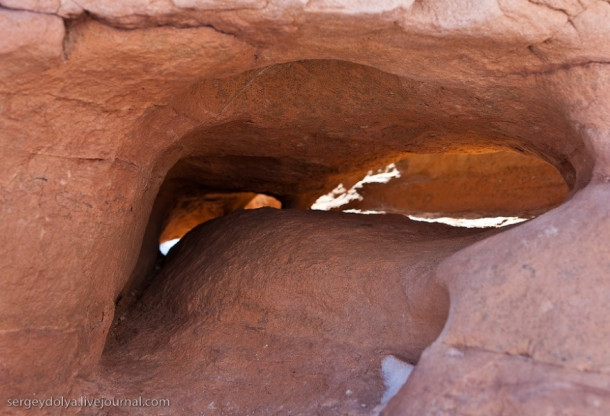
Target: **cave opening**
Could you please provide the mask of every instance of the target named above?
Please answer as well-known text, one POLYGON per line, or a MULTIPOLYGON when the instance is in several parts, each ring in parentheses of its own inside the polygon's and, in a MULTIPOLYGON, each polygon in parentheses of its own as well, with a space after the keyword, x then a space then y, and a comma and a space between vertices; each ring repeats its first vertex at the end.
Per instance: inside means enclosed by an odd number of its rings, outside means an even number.
POLYGON ((478 228, 507 226, 531 219, 560 204, 567 198, 569 188, 559 171, 552 165, 537 157, 523 154, 509 149, 470 153, 449 153, 435 154, 415 153, 407 154, 387 165, 375 170, 369 170, 365 176, 355 182, 353 177, 339 184, 330 192, 321 196, 312 204, 311 209, 324 210, 335 210, 349 213, 374 214, 401 214, 417 221, 437 222, 459 227, 478 228))
POLYGON ((281 209, 281 202, 274 197, 260 193, 246 192, 238 192, 226 193, 197 190, 181 195, 173 203, 168 213, 159 238, 159 250, 165 256, 173 246, 178 243, 185 234, 197 226, 213 219, 218 218, 239 210, 256 209, 266 207, 281 209))
MULTIPOLYGON (((325 371, 324 355, 341 351, 362 379, 358 394, 375 384, 369 403, 379 402, 379 375, 366 375, 373 361, 390 354, 413 364, 442 331, 450 310, 448 290, 435 280, 434 269, 443 259, 499 230, 454 229, 443 225, 409 221, 413 219, 438 220, 444 218, 478 220, 494 217, 530 219, 558 206, 583 184, 568 156, 577 152, 564 143, 574 143, 574 134, 555 107, 541 101, 538 93, 492 85, 489 91, 471 91, 461 85, 425 83, 345 61, 313 60, 274 65, 224 79, 202 80, 177 97, 173 110, 197 122, 184 129, 159 157, 157 170, 161 172, 137 266, 123 290, 105 352, 105 361, 110 368, 127 357, 156 357, 155 365, 173 367, 167 383, 193 365, 201 370, 188 376, 194 380, 209 367, 229 374, 210 389, 212 395, 236 382, 232 368, 266 355, 271 344, 281 359, 267 361, 269 375, 287 365, 295 367, 293 381, 307 379, 310 386, 319 384, 315 371, 325 371), (256 198, 267 198, 267 205, 281 210, 239 211, 256 198), (166 259, 159 252, 159 243, 184 238, 166 259), (312 368, 298 367, 290 351, 312 358, 312 368), (190 347, 207 357, 194 365, 190 347), (541 135, 553 136, 558 146, 549 149, 541 135), (173 354, 188 356, 183 364, 170 362, 173 354), (354 213, 379 213, 394 214, 372 218, 354 213), (306 344, 298 343, 285 334, 307 340, 306 344), (517 106, 505 97, 519 97, 517 106)), ((347 374, 346 368, 332 365, 332 384, 347 374)), ((311 386, 312 399, 324 393, 311 386)), ((268 371, 254 366, 250 375, 268 371)), ((132 371, 148 372, 147 366, 132 371)))

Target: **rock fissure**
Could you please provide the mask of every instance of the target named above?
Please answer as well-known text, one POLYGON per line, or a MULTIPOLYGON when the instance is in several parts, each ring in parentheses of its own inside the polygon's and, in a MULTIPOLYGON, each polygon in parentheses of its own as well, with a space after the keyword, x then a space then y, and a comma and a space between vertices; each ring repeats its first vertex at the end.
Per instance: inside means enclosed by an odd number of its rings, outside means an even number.
POLYGON ((220 118, 235 101, 238 98, 249 88, 251 84, 263 75, 264 73, 273 68, 273 66, 268 66, 255 73, 252 77, 246 84, 246 85, 234 94, 228 101, 220 110, 215 118, 220 118))
MULTIPOLYGON (((607 294, 610 252, 608 173, 610 126, 610 11, 609 2, 532 0, 515 2, 347 1, 181 0, 124 2, 0 0, 0 166, 2 238, 0 309, 1 397, 46 397, 70 394, 92 397, 169 397, 172 403, 163 414, 374 414, 384 388, 379 366, 389 354, 419 367, 383 412, 387 415, 484 414, 610 414, 607 294), (477 230, 411 221, 407 217, 428 220, 498 219, 495 224, 530 219, 507 228, 477 230), (164 257, 159 243, 180 240, 164 257)), ((2 403, 0 414, 21 414, 22 409, 2 403)), ((150 414, 150 409, 129 408, 129 414, 150 414)))
POLYGON ((506 356, 513 358, 517 358, 530 361, 548 366, 584 373, 597 374, 607 376, 608 372, 597 370, 584 368, 580 368, 551 361, 539 359, 535 357, 535 353, 519 353, 511 351, 504 351, 491 349, 477 345, 470 345, 461 343, 459 344, 454 344, 442 342, 441 343, 449 348, 455 348, 457 351, 468 350, 472 351, 476 353, 478 351, 506 356))
POLYGON ((565 71, 569 71, 575 68, 585 68, 590 66, 601 65, 605 66, 610 64, 610 61, 606 61, 588 60, 589 61, 567 63, 559 65, 552 65, 552 67, 544 70, 540 70, 527 72, 514 72, 509 75, 527 76, 536 75, 551 75, 555 73, 565 71))
POLYGON ((559 12, 565 15, 567 19, 567 21, 571 23, 571 19, 575 18, 576 16, 569 13, 567 9, 559 7, 555 7, 552 5, 543 0, 526 0, 530 3, 539 6, 541 6, 548 9, 559 12))
POLYGON ((62 18, 57 12, 45 12, 43 11, 24 8, 13 7, 9 7, 5 5, 0 2, 0 10, 6 10, 20 12, 24 12, 36 14, 47 15, 56 16, 62 18))

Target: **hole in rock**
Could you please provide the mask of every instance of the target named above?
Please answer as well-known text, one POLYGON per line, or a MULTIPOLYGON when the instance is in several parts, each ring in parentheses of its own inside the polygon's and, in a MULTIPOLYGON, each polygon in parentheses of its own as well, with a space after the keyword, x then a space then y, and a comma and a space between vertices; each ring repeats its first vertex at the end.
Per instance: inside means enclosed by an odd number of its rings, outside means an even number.
POLYGON ((159 239, 159 248, 162 254, 166 255, 171 248, 189 231, 197 226, 210 220, 224 216, 239 210, 257 209, 264 207, 281 208, 281 202, 275 198, 264 194, 258 194, 250 192, 220 193, 200 193, 179 196, 171 208, 159 239))
POLYGON ((330 192, 319 197, 310 208, 316 210, 331 210, 364 214, 383 214, 388 213, 401 214, 418 221, 437 222, 460 227, 499 227, 518 223, 534 217, 562 203, 570 192, 568 186, 558 170, 552 165, 537 157, 503 149, 471 153, 445 153, 423 154, 414 153, 402 156, 394 162, 375 170, 369 170, 365 176, 355 182, 352 177, 339 184, 330 192))
MULTIPOLYGON (((435 269, 446 257, 501 230, 460 228, 414 221, 408 218, 435 220, 443 218, 480 220, 499 217, 532 218, 562 203, 579 184, 567 154, 578 153, 565 143, 576 142, 566 121, 538 91, 493 85, 475 93, 462 85, 415 81, 351 62, 312 60, 273 65, 226 78, 200 80, 176 99, 168 124, 179 112, 202 124, 180 134, 171 163, 159 155, 157 170, 166 174, 152 207, 137 264, 122 293, 103 357, 110 384, 124 395, 143 395, 162 385, 166 394, 184 403, 183 413, 196 414, 209 408, 220 414, 274 414, 285 402, 296 406, 284 411, 305 414, 365 414, 387 397, 380 369, 385 356, 416 365, 422 352, 440 335, 449 314, 449 294, 436 280, 435 269), (241 210, 258 198, 271 198, 265 204, 286 209, 241 210), (159 244, 182 239, 166 258, 159 253, 159 244), (373 216, 349 215, 344 212, 399 214, 373 216)), ((385 383, 395 391, 410 369, 395 361, 385 361, 385 383)))

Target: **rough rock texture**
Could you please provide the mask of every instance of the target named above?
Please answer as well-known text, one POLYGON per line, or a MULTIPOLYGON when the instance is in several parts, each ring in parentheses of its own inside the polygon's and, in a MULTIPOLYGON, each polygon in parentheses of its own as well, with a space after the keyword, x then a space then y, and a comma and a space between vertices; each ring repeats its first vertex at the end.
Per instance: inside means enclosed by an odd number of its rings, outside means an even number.
MULTIPOLYGON (((498 414, 553 413, 596 414, 608 414, 608 310, 610 263, 610 2, 601 0, 455 2, 450 0, 395 1, 299 0, 190 1, 0 0, 0 233, 5 254, 0 260, 0 399, 68 394, 103 379, 100 361, 119 295, 143 289, 155 267, 157 244, 170 199, 163 192, 196 184, 216 192, 260 192, 278 197, 285 206, 305 208, 344 179, 360 175, 410 153, 474 152, 509 149, 536 156, 556 167, 571 190, 564 204, 529 222, 507 230, 453 254, 440 265, 435 276, 448 287, 451 301, 449 317, 443 332, 421 358, 411 380, 387 408, 386 414, 498 414), (442 384, 433 376, 440 373, 449 379, 442 384)), ((21 413, 22 409, 2 407, 2 413, 21 413)))
POLYGON ((589 414, 602 415, 608 413, 608 389, 610 385, 608 370, 609 350, 598 347, 606 342, 609 325, 607 316, 591 306, 608 303, 608 290, 598 290, 607 284, 610 268, 610 249, 607 244, 593 247, 574 243, 584 233, 596 241, 603 241, 609 229, 610 214, 606 208, 595 212, 586 208, 590 197, 608 206, 610 196, 601 186, 589 186, 572 200, 572 206, 566 204, 555 210, 556 217, 546 215, 468 248, 443 262, 437 271, 439 278, 448 285, 452 297, 450 318, 436 346, 429 351, 426 360, 462 373, 468 368, 475 373, 458 381, 451 377, 435 393, 448 392, 447 402, 421 404, 409 399, 411 395, 419 396, 416 380, 400 399, 390 404, 390 410, 418 413, 418 408, 432 413, 448 408, 454 408, 465 414, 498 413, 514 413, 589 414), (502 400, 483 394, 471 397, 467 408, 462 408, 459 398, 464 388, 483 391, 498 383, 504 383, 502 400), (555 219, 562 216, 571 220, 564 223, 555 219), (597 261, 583 262, 586 257, 594 257, 597 261), (499 258, 513 260, 503 262, 499 258))
MULTIPOLYGON (((369 414, 379 402, 384 389, 378 365, 385 355, 394 354, 415 363, 424 348, 437 337, 445 323, 449 301, 446 290, 433 280, 433 270, 444 257, 491 233, 410 221, 402 216, 365 216, 323 212, 262 209, 238 213, 203 224, 187 234, 171 252, 164 267, 133 312, 116 321, 104 356, 102 385, 89 386, 89 396, 101 391, 105 396, 128 397, 164 395, 176 403, 167 414, 346 414, 369 414)), ((140 414, 148 414, 151 409, 143 409, 140 414)))

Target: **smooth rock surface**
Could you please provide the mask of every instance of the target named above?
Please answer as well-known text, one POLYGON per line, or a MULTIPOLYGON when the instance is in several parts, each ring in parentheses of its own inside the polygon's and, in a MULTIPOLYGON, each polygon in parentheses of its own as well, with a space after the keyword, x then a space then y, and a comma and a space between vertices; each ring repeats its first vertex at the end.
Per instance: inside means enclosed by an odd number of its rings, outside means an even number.
MULTIPOLYGON (((368 414, 381 400, 383 389, 380 368, 382 358, 391 353, 414 364, 425 347, 436 338, 444 326, 449 302, 446 290, 434 281, 433 272, 441 260, 459 249, 493 233, 411 221, 401 216, 363 216, 351 214, 264 209, 240 212, 205 223, 188 233, 171 251, 165 265, 134 310, 115 321, 104 357, 100 385, 87 392, 103 391, 106 396, 166 396, 178 405, 162 410, 167 414, 265 414, 282 413, 307 414, 368 414)), ((145 409, 131 414, 146 414, 151 410, 145 409)))
POLYGON ((174 205, 169 211, 167 219, 164 222, 164 226, 159 239, 159 243, 175 239, 180 239, 189 231, 198 225, 213 219, 221 217, 242 209, 253 209, 265 207, 281 208, 281 203, 274 198, 261 194, 257 194, 249 192, 237 193, 208 193, 200 191, 189 195, 184 195, 174 201, 174 205))
MULTIPOLYGON (((451 154, 412 154, 394 163, 394 177, 384 181, 352 185, 358 197, 337 208, 343 210, 378 211, 408 215, 436 217, 468 217, 473 218, 521 216, 527 218, 541 214, 562 203, 569 193, 569 188, 559 173, 553 166, 534 157, 512 152, 493 152, 474 154, 461 153, 451 154)), ((348 181, 345 186, 351 186, 348 181)))
MULTIPOLYGON (((405 154, 514 150, 539 157, 555 167, 571 191, 564 203, 528 223, 505 230, 447 258, 435 274, 447 286, 451 301, 448 325, 423 356, 408 383, 389 404, 385 414, 486 414, 563 414, 608 414, 608 377, 608 317, 610 153, 610 3, 602 0, 455 2, 449 0, 395 1, 242 1, 233 9, 224 1, 184 1, 0 0, 0 236, 4 253, 0 260, 0 394, 3 414, 23 414, 24 409, 5 407, 6 398, 66 395, 107 379, 99 365, 116 309, 122 314, 151 279, 157 260, 158 240, 169 206, 171 191, 191 182, 218 192, 261 192, 278 197, 286 207, 306 208, 341 182, 390 163, 405 154), (471 352, 458 364, 443 355, 444 346, 471 352), (454 368, 464 377, 446 374, 454 368), (446 385, 435 374, 448 375, 446 385), (494 393, 480 399, 482 390, 494 393)), ((303 400, 311 404, 325 392, 321 380, 311 373, 303 400)), ((158 373, 150 372, 131 384, 155 391, 158 373)), ((200 390, 186 384, 180 386, 196 403, 200 390)))

